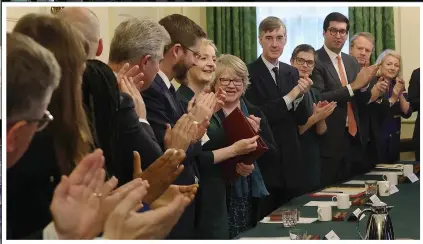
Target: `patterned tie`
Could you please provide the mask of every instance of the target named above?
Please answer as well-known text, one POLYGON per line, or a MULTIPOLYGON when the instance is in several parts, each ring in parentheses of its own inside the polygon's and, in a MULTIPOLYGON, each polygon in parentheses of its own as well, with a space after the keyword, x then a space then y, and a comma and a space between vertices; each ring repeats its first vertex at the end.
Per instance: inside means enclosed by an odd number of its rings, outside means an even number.
MULTIPOLYGON (((356 122, 351 104, 350 102, 347 102, 347 111, 348 125, 348 129, 349 133, 353 136, 355 136, 357 132, 357 127, 356 122)), ((341 82, 343 87, 347 85, 348 84, 345 73, 343 69, 342 62, 342 60, 340 56, 337 56, 338 66, 339 73, 341 78, 341 82)))

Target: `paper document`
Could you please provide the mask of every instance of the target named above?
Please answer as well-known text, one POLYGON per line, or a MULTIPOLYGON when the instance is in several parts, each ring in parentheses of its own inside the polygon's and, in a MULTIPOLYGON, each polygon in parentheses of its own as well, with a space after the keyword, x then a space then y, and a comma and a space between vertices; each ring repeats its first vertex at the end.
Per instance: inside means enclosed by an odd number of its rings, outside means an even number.
POLYGON ((367 175, 385 175, 389 173, 396 173, 398 175, 403 175, 403 172, 401 171, 371 171, 371 172, 364 174, 367 175))
POLYGON ((398 169, 402 170, 403 168, 403 164, 376 164, 376 168, 383 169, 398 169))
MULTIPOLYGON (((304 205, 305 206, 310 206, 308 207, 313 206, 313 207, 316 206, 337 206, 337 202, 335 201, 311 201, 304 205)), ((351 205, 351 200, 350 203, 351 205)))
MULTIPOLYGON (((300 217, 299 222, 298 220, 297 224, 309 224, 314 222, 318 219, 316 218, 310 218, 304 217, 300 217)), ((277 224, 281 224, 284 222, 280 221, 272 221, 271 222, 270 217, 264 217, 266 218, 262 218, 264 219, 259 222, 262 223, 266 223, 277 224)))
POLYGON ((354 184, 361 185, 365 184, 365 181, 359 180, 352 180, 350 181, 342 183, 345 184, 351 184, 356 185, 354 184))
POLYGON ((290 237, 242 237, 244 238, 240 238, 239 240, 290 240, 290 237))

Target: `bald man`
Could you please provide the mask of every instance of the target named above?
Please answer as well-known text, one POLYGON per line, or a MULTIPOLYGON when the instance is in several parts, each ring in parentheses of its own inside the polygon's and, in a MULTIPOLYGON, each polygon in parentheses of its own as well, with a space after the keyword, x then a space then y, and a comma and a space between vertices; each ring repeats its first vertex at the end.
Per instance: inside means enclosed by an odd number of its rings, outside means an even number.
POLYGON ((82 33, 90 44, 90 48, 89 52, 88 59, 94 59, 102 54, 103 48, 103 42, 100 36, 100 23, 98 18, 96 14, 91 10, 87 8, 79 7, 68 7, 70 8, 65 8, 59 11, 57 14, 58 17, 70 22, 74 26, 82 33))

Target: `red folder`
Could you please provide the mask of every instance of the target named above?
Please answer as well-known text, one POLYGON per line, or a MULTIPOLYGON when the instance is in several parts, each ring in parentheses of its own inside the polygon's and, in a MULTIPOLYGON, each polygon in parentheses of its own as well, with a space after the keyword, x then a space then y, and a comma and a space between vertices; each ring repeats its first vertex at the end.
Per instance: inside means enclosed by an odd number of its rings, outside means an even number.
MULTIPOLYGON (((223 122, 223 127, 224 127, 227 145, 231 145, 238 141, 242 139, 246 139, 251 138, 258 135, 240 109, 236 108, 232 113, 227 116, 223 122)), ((228 182, 235 180, 239 175, 236 171, 236 163, 252 164, 263 154, 269 150, 267 146, 260 136, 257 140, 257 149, 254 151, 244 155, 240 155, 217 164, 221 168, 223 176, 228 182)))

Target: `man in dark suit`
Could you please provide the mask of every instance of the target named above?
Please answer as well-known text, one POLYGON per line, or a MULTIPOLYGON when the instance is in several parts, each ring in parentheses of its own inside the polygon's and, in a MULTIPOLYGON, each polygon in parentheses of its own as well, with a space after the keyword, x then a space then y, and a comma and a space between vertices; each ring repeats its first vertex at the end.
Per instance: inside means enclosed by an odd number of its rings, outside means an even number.
MULTIPOLYGON (((388 90, 388 82, 384 79, 376 80, 378 77, 374 77, 369 85, 371 96, 370 101, 368 106, 362 106, 359 112, 359 116, 362 138, 364 145, 363 156, 361 160, 359 160, 355 166, 357 173, 364 173, 372 169, 376 164, 380 162, 380 153, 378 149, 378 143, 380 136, 380 127, 383 120, 388 114, 390 105, 388 99, 384 99, 383 94, 388 90)), ((370 64, 370 59, 374 49, 375 38, 370 32, 358 32, 350 39, 350 55, 355 57, 361 68, 368 67, 370 64)))
POLYGON ((326 17, 323 24, 324 46, 317 51, 317 62, 312 74, 313 86, 321 92, 321 99, 329 102, 333 101, 337 101, 337 106, 333 113, 326 120, 328 130, 321 141, 321 160, 322 166, 321 177, 323 186, 329 185, 333 183, 345 180, 353 174, 350 172, 355 170, 353 164, 359 160, 358 155, 362 155, 363 150, 362 133, 358 114, 360 106, 366 106, 370 100, 370 93, 367 88, 369 80, 376 72, 376 66, 372 66, 364 68, 360 71, 360 67, 355 58, 347 54, 340 52, 348 37, 349 21, 342 13, 333 12, 326 17))
MULTIPOLYGON (((188 70, 196 63, 199 56, 198 52, 202 39, 207 37, 204 31, 198 25, 188 18, 182 15, 177 14, 173 14, 162 19, 158 22, 168 31, 171 39, 171 43, 165 47, 164 56, 159 65, 160 69, 149 88, 142 93, 147 109, 147 119, 152 127, 158 141, 162 148, 166 148, 166 142, 164 138, 167 124, 174 126, 177 121, 186 111, 177 98, 175 89, 171 82, 174 78, 179 81, 184 79, 188 70)), ((185 169, 179 176, 174 183, 178 185, 187 185, 199 182, 195 157, 201 153, 201 144, 198 140, 202 137, 200 135, 186 151, 186 158, 183 162, 185 169)), ((173 229, 168 238, 173 239, 192 239, 194 236, 195 202, 194 200, 191 205, 187 207, 179 222, 173 229)), ((208 123, 208 118, 210 118, 214 109, 215 102, 209 99, 207 103, 196 101, 196 105, 192 108, 191 112, 195 116, 195 120, 200 124, 208 123)))
POLYGON ((298 136, 298 125, 302 125, 306 123, 308 118, 308 114, 302 101, 304 94, 310 89, 312 82, 310 79, 300 79, 298 71, 290 65, 277 61, 282 54, 286 39, 286 29, 284 24, 279 18, 273 17, 268 17, 261 22, 259 26, 259 40, 260 44, 263 48, 263 54, 256 60, 248 65, 251 85, 246 92, 246 97, 248 101, 260 107, 267 118, 275 138, 275 140, 281 153, 281 161, 280 168, 274 170, 271 174, 277 174, 277 177, 264 174, 263 178, 279 179, 272 184, 268 183, 267 187, 271 195, 270 208, 275 208, 295 197, 302 194, 301 165, 301 151, 298 136))
POLYGON ((420 157, 420 115, 419 111, 420 103, 420 68, 416 68, 413 72, 411 76, 408 91, 408 97, 413 110, 418 112, 413 134, 413 145, 414 143, 416 161, 419 161, 420 157))

